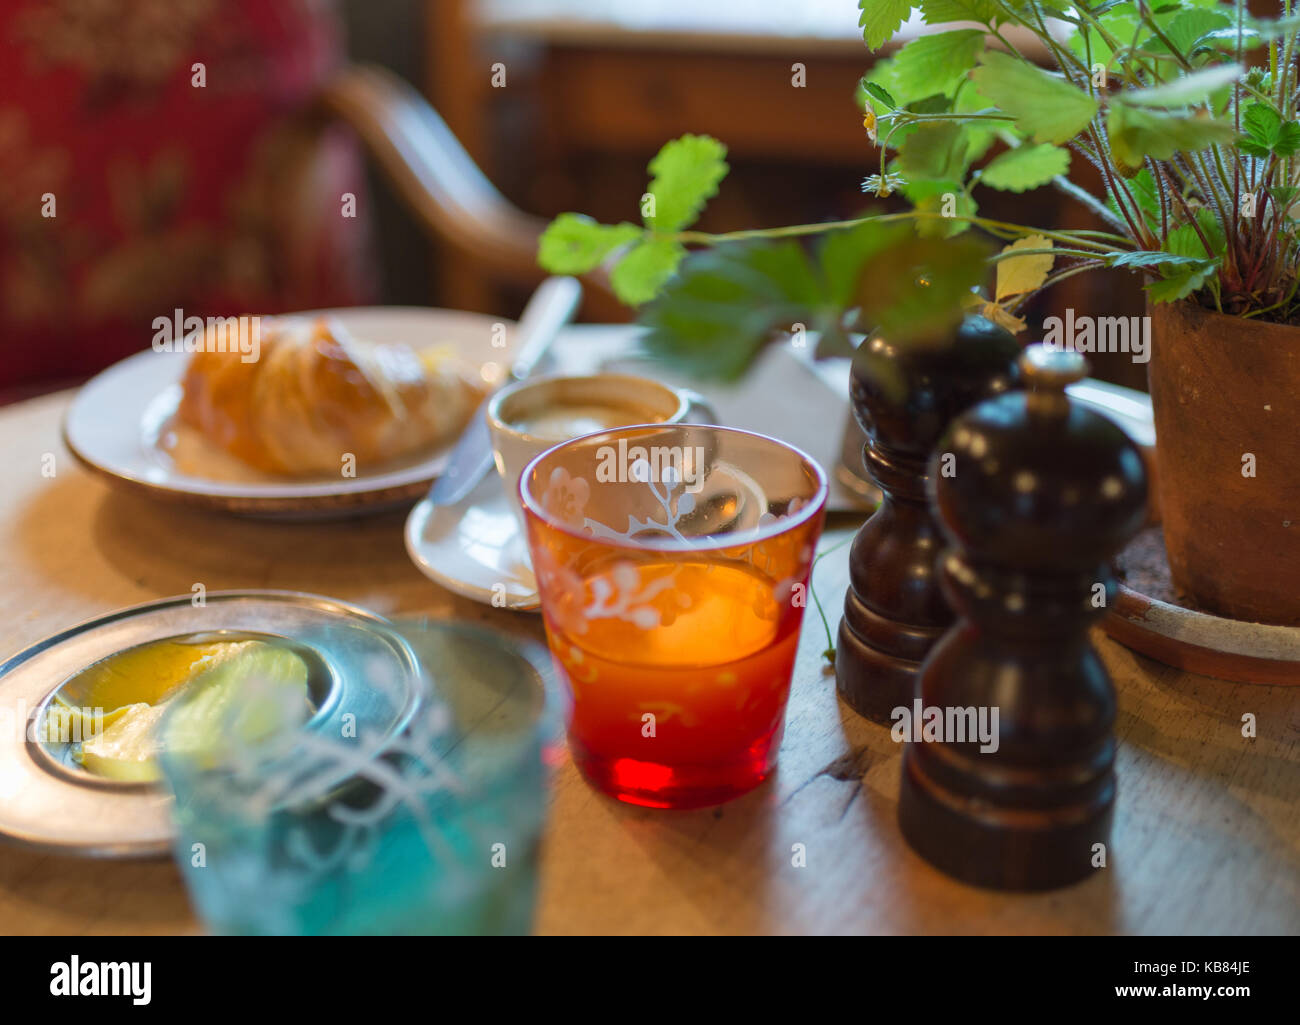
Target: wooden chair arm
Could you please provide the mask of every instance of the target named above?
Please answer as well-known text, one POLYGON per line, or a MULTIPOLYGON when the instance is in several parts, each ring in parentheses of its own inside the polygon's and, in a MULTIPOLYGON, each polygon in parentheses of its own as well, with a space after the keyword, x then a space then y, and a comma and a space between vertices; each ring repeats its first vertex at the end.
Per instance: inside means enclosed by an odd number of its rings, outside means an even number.
POLYGON ((429 232, 482 261, 487 267, 523 277, 540 278, 544 274, 536 265, 537 239, 548 222, 518 209, 491 184, 442 119, 412 86, 388 70, 372 66, 352 65, 329 82, 318 99, 322 110, 351 126, 385 176, 429 232))

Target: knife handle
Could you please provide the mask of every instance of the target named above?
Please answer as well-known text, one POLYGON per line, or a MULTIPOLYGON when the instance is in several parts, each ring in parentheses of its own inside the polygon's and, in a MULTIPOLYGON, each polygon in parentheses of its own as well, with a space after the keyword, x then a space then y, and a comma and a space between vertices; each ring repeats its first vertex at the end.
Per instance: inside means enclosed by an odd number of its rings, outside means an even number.
POLYGON ((522 380, 531 374, 536 364, 544 355, 558 332, 572 317, 582 298, 582 289, 578 279, 566 276, 549 278, 541 284, 531 297, 521 316, 516 329, 516 337, 524 340, 511 366, 511 376, 517 380, 522 380))

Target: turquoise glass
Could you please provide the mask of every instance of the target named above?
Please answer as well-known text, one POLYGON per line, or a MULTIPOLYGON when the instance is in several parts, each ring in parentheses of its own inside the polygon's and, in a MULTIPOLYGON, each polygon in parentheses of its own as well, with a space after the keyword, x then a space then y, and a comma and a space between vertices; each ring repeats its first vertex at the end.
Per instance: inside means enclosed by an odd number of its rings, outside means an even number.
POLYGON ((250 678, 238 704, 240 720, 221 724, 222 744, 218 755, 167 752, 167 728, 181 714, 174 708, 162 722, 162 769, 175 797, 175 854, 195 908, 213 932, 228 934, 320 935, 523 934, 531 928, 536 889, 537 854, 546 803, 545 752, 556 740, 549 657, 538 645, 513 641, 493 631, 456 624, 407 621, 394 626, 422 671, 365 679, 366 729, 356 731, 345 709, 331 708, 301 725, 263 682, 250 678))

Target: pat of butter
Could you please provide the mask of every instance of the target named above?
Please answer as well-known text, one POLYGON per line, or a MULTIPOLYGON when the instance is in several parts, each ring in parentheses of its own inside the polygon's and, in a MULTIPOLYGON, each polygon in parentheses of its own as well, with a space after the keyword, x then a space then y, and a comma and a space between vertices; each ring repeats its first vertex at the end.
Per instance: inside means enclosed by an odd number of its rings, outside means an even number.
POLYGON ((161 777, 155 758, 158 752, 156 726, 167 708, 166 704, 153 705, 139 703, 128 706, 111 726, 82 745, 81 762, 88 771, 104 777, 126 782, 153 782, 161 777))

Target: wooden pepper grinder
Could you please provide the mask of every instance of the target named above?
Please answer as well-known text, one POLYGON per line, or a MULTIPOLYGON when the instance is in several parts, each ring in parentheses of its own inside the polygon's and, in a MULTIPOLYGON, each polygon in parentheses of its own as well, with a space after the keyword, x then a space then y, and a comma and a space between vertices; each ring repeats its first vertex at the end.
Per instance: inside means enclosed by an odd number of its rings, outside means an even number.
POLYGON ((967 316, 948 339, 894 344, 877 334, 864 339, 854 355, 851 378, 853 412, 868 436, 863 459, 870 479, 883 491, 883 502, 858 532, 850 551, 850 583, 838 632, 835 666, 838 692, 851 707, 873 721, 889 725, 894 708, 911 705, 915 682, 922 660, 953 619, 938 586, 934 570, 942 539, 928 507, 926 492, 927 459, 954 416, 983 399, 1009 390, 1016 381, 1016 359, 1022 349, 1011 334, 981 316, 967 316))
POLYGON ((930 478, 931 503, 952 547, 941 558, 941 581, 960 620, 933 649, 922 670, 917 698, 922 723, 915 723, 905 748, 898 821, 909 844, 936 867, 966 882, 999 889, 1036 890, 1065 885, 1089 874, 1100 861, 1097 844, 1107 844, 1115 794, 1114 689, 1087 633, 1117 594, 1110 559, 1142 527, 1148 482, 1140 450, 1117 425, 1067 398, 1064 388, 1087 374, 1087 363, 1076 353, 1032 347, 1021 358, 1022 377, 1030 388, 981 403, 956 420, 936 450, 930 478), (948 452, 952 474, 933 470, 948 452), (921 725, 934 723, 934 738, 921 725))

